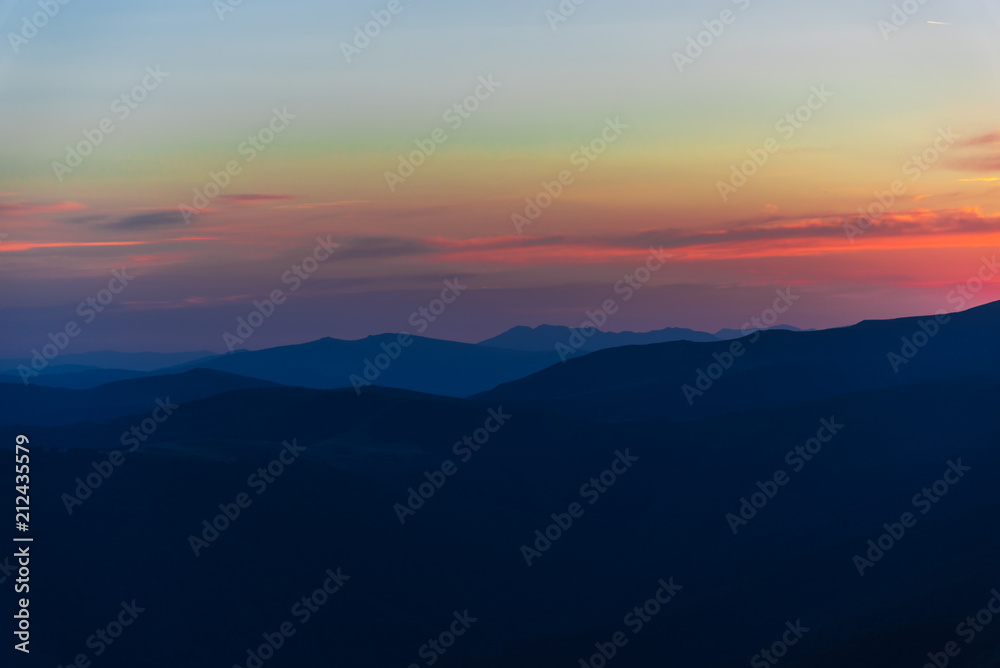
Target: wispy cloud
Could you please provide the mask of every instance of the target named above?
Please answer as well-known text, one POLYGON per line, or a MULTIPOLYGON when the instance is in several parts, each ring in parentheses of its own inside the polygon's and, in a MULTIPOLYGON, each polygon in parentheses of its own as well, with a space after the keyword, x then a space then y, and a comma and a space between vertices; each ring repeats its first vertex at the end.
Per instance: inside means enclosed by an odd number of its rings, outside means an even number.
POLYGON ((81 210, 86 208, 85 205, 71 201, 52 204, 45 204, 23 201, 12 201, 10 202, 0 202, 0 216, 26 215, 48 213, 60 213, 81 210))
POLYGON ((186 224, 183 215, 175 209, 127 216, 107 225, 109 228, 135 230, 154 229, 168 227, 180 227, 186 224))
POLYGON ((307 210, 314 209, 332 207, 343 207, 364 204, 370 204, 375 203, 371 200, 347 200, 345 201, 322 202, 316 203, 303 203, 291 205, 284 205, 276 208, 289 209, 303 209, 307 210))
POLYGON ((80 224, 99 223, 108 221, 110 218, 106 215, 97 215, 76 216, 65 219, 65 222, 73 224, 80 224))
MULTIPOLYGON (((712 230, 677 228, 652 229, 625 235, 578 237, 559 236, 531 237, 518 235, 467 238, 359 237, 345 240, 340 259, 384 259, 421 256, 434 263, 520 265, 582 265, 618 262, 645 256, 653 246, 676 251, 676 260, 812 256, 856 250, 845 236, 844 225, 858 222, 855 215, 830 215, 775 223, 747 224, 712 230)), ((947 210, 920 209, 886 214, 872 223, 864 238, 873 242, 872 247, 923 248, 937 244, 980 245, 994 237, 1000 242, 1000 217, 984 216, 977 208, 947 210)))
POLYGON ((351 237, 343 240, 342 246, 338 251, 337 256, 340 261, 358 259, 365 259, 388 258, 433 254, 438 250, 432 243, 421 239, 402 237, 351 237))
POLYGON ((43 242, 27 241, 23 242, 5 244, 0 248, 0 252, 18 252, 41 249, 63 249, 90 248, 144 245, 147 242, 137 241, 82 242, 43 242))
POLYGON ((245 193, 247 194, 220 195, 217 199, 228 202, 248 204, 263 203, 279 201, 285 201, 295 199, 294 195, 279 194, 245 193))
POLYGON ((127 247, 155 247, 178 243, 189 243, 209 241, 221 241, 220 237, 182 237, 152 241, 143 241, 139 240, 88 242, 82 241, 66 241, 54 242, 35 240, 30 240, 7 243, 0 247, 0 252, 8 252, 80 250, 85 251, 92 249, 127 247))
POLYGON ((1000 129, 972 137, 958 144, 957 154, 952 156, 948 161, 948 166, 954 170, 989 172, 1000 171, 1000 154, 996 153, 1000 145, 1000 129))
POLYGON ((960 143, 961 146, 988 146, 1000 144, 1000 130, 976 136, 960 143))
POLYGON ((952 160, 950 166, 955 169, 970 171, 982 171, 993 172, 1000 171, 1000 155, 990 155, 988 156, 978 156, 962 157, 952 160))

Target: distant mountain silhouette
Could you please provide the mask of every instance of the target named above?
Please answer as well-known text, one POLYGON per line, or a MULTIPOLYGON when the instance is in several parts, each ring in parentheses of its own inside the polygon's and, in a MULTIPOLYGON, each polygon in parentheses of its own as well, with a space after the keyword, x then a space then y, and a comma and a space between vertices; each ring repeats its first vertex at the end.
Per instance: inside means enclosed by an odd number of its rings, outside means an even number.
MULTIPOLYGON (((715 337, 720 340, 729 340, 742 338, 758 330, 755 328, 748 328, 746 331, 734 329, 721 329, 714 333, 715 337)), ((764 328, 760 331, 778 330, 802 332, 800 331, 817 331, 813 329, 804 330, 790 325, 777 325, 772 327, 764 328)))
POLYGON ((84 422, 98 422, 117 417, 148 413, 156 407, 156 399, 181 403, 239 389, 276 387, 276 383, 210 370, 198 369, 182 373, 146 377, 112 382, 92 389, 78 390, 42 386, 33 384, 26 386, 20 383, 0 384, 0 404, 6 408, 0 415, 0 425, 26 424, 33 425, 66 425, 84 422))
POLYGON ((933 316, 879 321, 865 321, 851 327, 810 332, 766 331, 739 340, 710 343, 679 342, 609 349, 572 359, 477 396, 483 400, 525 403, 573 415, 611 419, 691 418, 870 389, 897 386, 925 380, 981 375, 1000 378, 1000 350, 996 343, 996 332, 1000 331, 1000 301, 950 316, 948 324, 935 325, 933 316), (737 342, 746 350, 743 355, 730 360, 731 348, 737 342), (915 338, 925 346, 905 347, 904 341, 915 338), (920 323, 936 334, 927 335, 920 323), (895 370, 889 353, 895 354, 895 370))
MULTIPOLYGON (((246 376, 275 379, 284 384, 326 389, 351 385, 336 379, 346 373, 362 376, 357 370, 364 367, 365 360, 382 353, 381 344, 393 345, 398 335, 384 334, 357 341, 344 341, 328 338, 300 345, 273 348, 284 352, 255 357, 253 363, 233 362, 233 356, 246 355, 249 350, 221 356, 205 351, 185 353, 127 353, 103 352, 64 355, 56 358, 36 376, 28 377, 29 385, 72 389, 88 389, 116 381, 200 368, 219 369, 246 376), (318 353, 322 371, 314 371, 311 363, 300 356, 307 350, 301 346, 309 346, 318 353), (262 360, 264 370, 257 370, 257 360, 262 360)), ((556 344, 568 346, 574 356, 614 347, 678 341, 708 342, 741 336, 739 330, 721 330, 716 335, 683 328, 669 328, 645 333, 597 331, 589 336, 569 327, 543 325, 535 328, 519 326, 478 344, 483 347, 546 354, 534 358, 535 363, 516 362, 514 368, 525 375, 561 360, 556 344)), ((379 376, 376 384, 452 396, 463 396, 488 389, 498 383, 519 377, 506 372, 506 359, 495 355, 486 356, 498 364, 493 370, 487 369, 486 357, 475 363, 485 372, 481 382, 461 380, 456 383, 417 373, 414 359, 402 365, 412 371, 391 371, 379 376)), ((17 365, 30 366, 30 359, 0 360, 0 383, 23 383, 17 365)), ((437 364, 442 351, 440 345, 430 348, 420 343, 415 357, 430 353, 428 364, 437 364)), ((470 344, 430 339, 423 339, 462 348, 470 344)), ((773 329, 801 330, 789 326, 778 326, 773 329)), ((470 349, 462 354, 476 356, 470 349)))
MULTIPOLYGON (((110 351, 101 351, 86 353, 63 353, 52 359, 41 373, 65 373, 93 368, 126 370, 131 371, 152 371, 166 367, 182 364, 195 360, 215 356, 215 354, 207 351, 172 353, 145 352, 141 353, 125 353, 110 351)), ((0 360, 0 373, 15 373, 19 364, 31 368, 32 359, 8 359, 0 360)))
MULTIPOLYGON (((104 368, 79 367, 68 365, 45 370, 37 376, 29 376, 27 384, 46 387, 54 387, 70 389, 89 389, 112 382, 142 377, 156 373, 152 372, 104 368)), ((23 380, 19 374, 8 374, 0 375, 0 383, 7 383, 24 384, 23 380)))
POLYGON ((546 367, 556 360, 551 353, 516 351, 412 336, 410 345, 403 347, 398 344, 399 335, 385 334, 352 341, 327 338, 303 344, 229 354, 162 370, 172 372, 194 368, 207 368, 284 384, 317 389, 351 388, 358 381, 368 381, 379 386, 404 389, 447 396, 466 396, 524 376, 546 367))
MULTIPOLYGON (((518 326, 510 329, 497 336, 480 342, 480 345, 517 350, 536 351, 554 351, 558 343, 572 347, 582 352, 587 352, 631 345, 644 345, 677 341, 707 342, 740 338, 756 330, 751 329, 746 332, 733 329, 722 329, 714 334, 685 328, 668 328, 646 332, 610 332, 602 331, 590 332, 589 336, 581 329, 562 326, 541 325, 536 327, 518 326), (583 342, 583 346, 573 343, 573 341, 583 342)), ((778 325, 767 329, 794 331, 814 331, 801 329, 788 325, 778 325)))
MULTIPOLYGON (((74 389, 89 389, 111 382, 150 375, 159 369, 216 357, 214 353, 203 351, 179 353, 121 353, 110 351, 88 353, 66 353, 49 360, 47 366, 28 378, 28 384, 40 386, 74 389)), ((25 384, 17 367, 22 366, 33 371, 32 359, 0 359, 0 382, 25 384)))
POLYGON ((586 344, 576 347, 580 350, 586 352, 627 345, 641 345, 683 340, 688 341, 713 341, 717 338, 710 334, 682 328, 670 328, 642 333, 596 331, 587 336, 578 329, 562 326, 542 325, 534 328, 523 326, 514 327, 495 337, 482 341, 478 345, 517 350, 534 351, 554 351, 557 344, 572 346, 570 342, 575 333, 586 344))

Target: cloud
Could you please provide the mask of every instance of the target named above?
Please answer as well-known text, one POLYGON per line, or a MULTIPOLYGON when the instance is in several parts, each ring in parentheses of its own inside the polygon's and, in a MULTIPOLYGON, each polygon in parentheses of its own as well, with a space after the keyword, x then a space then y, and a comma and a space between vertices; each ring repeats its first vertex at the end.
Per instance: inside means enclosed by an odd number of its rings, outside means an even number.
POLYGON ((281 209, 299 209, 310 210, 319 208, 334 207, 349 207, 364 204, 372 204, 373 200, 347 200, 343 201, 324 202, 314 203, 302 203, 291 205, 283 205, 276 208, 281 209))
POLYGON ((120 219, 107 225, 109 227, 117 229, 123 229, 140 230, 179 226, 185 226, 186 222, 182 214, 176 209, 167 210, 129 216, 120 219))
POLYGON ((245 193, 247 194, 220 195, 217 199, 224 201, 236 203, 248 203, 250 204, 290 200, 295 198, 293 195, 281 194, 245 193))
POLYGON ((12 201, 10 202, 0 202, 0 216, 6 216, 27 214, 58 213, 80 210, 86 208, 85 205, 75 202, 64 202, 53 204, 42 204, 33 202, 19 201, 12 201))
POLYGON ((1000 130, 971 138, 959 144, 961 146, 990 146, 1000 144, 1000 130))
POLYGON ((443 261, 454 259, 461 262, 464 255, 473 256, 478 253, 487 252, 518 252, 533 248, 544 247, 555 247, 575 243, 562 236, 536 237, 511 235, 494 237, 481 237, 458 239, 441 237, 425 238, 386 236, 378 237, 349 237, 342 240, 343 245, 336 256, 341 260, 366 259, 383 259, 403 257, 428 256, 443 261))
MULTIPOLYGON (((624 235, 569 238, 565 236, 531 237, 516 235, 459 239, 450 238, 368 237, 345 240, 341 259, 423 256, 436 263, 517 265, 581 265, 641 261, 653 247, 673 251, 677 260, 808 256, 853 251, 844 226, 857 224, 857 215, 829 215, 753 225, 742 222, 737 226, 710 230, 683 228, 651 229, 624 235)), ((935 244, 968 244, 971 236, 981 241, 988 235, 1000 235, 1000 217, 986 217, 975 208, 934 211, 923 209, 888 213, 873 221, 864 236, 872 246, 877 238, 879 247, 924 247, 935 244)))
POLYGON ((995 131, 974 137, 959 144, 958 151, 961 155, 951 156, 947 164, 952 169, 965 171, 988 172, 1000 171, 1000 156, 996 152, 996 147, 1000 147, 1000 131, 995 131))
POLYGON ((342 247, 338 249, 337 256, 339 260, 389 258, 432 254, 437 250, 434 245, 427 241, 415 238, 399 237, 350 237, 342 240, 342 247))
POLYGON ((48 254, 55 250, 70 250, 79 251, 97 250, 106 254, 110 252, 119 253, 116 249, 125 246, 139 246, 144 245, 148 242, 135 241, 87 242, 56 242, 24 241, 26 242, 9 243, 0 248, 0 252, 10 252, 15 253, 37 251, 43 251, 35 254, 48 254))
POLYGON ((109 221, 109 217, 105 215, 88 215, 86 216, 76 216, 68 218, 65 222, 76 224, 85 224, 109 221))
POLYGON ((991 172, 1000 171, 1000 155, 963 157, 954 159, 950 162, 950 166, 954 169, 969 171, 976 171, 991 172))
MULTIPOLYGON (((727 229, 690 232, 683 230, 656 230, 618 238, 619 242, 634 242, 678 247, 739 242, 772 241, 817 239, 827 237, 844 237, 844 224, 857 224, 858 216, 838 214, 784 222, 773 225, 745 226, 727 229)), ((990 233, 1000 233, 1000 217, 986 217, 976 208, 935 210, 921 209, 887 213, 872 222, 866 236, 925 236, 990 233)))

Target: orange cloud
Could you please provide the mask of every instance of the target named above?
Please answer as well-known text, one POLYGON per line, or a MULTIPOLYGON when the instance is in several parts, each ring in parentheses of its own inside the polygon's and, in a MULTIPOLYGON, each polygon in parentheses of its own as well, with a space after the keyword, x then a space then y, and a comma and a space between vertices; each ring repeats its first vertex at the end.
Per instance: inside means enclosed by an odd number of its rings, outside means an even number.
POLYGON ((75 202, 63 202, 55 204, 41 204, 32 202, 20 201, 13 201, 9 202, 0 202, 0 216, 19 215, 25 215, 47 213, 58 213, 74 211, 85 209, 85 205, 75 202))
POLYGON ((38 241, 6 242, 0 245, 0 252, 16 252, 40 249, 64 249, 98 247, 145 246, 163 243, 213 241, 222 240, 218 237, 181 237, 183 238, 166 239, 158 241, 116 241, 94 242, 44 242, 38 241))

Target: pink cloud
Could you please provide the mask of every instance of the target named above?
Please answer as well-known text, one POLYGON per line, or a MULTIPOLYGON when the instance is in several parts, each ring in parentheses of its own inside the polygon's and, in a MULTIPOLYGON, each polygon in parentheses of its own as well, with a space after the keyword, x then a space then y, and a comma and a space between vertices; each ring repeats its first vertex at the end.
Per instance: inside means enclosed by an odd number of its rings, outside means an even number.
MULTIPOLYGON (((804 257, 856 250, 847 235, 845 226, 858 225, 857 215, 832 215, 767 224, 743 225, 722 229, 700 230, 669 228, 644 230, 625 235, 569 238, 564 236, 532 237, 515 235, 465 238, 370 237, 345 239, 341 259, 371 259, 411 256, 435 263, 514 265, 584 265, 639 260, 649 254, 650 247, 676 252, 675 260, 787 257, 804 257)), ((985 216, 976 208, 943 210, 918 209, 884 214, 876 220, 865 222, 864 249, 923 248, 937 244, 966 245, 978 239, 977 244, 1000 235, 1000 217, 985 216)))
POLYGON ((974 137, 959 144, 962 146, 988 146, 1000 144, 1000 130, 974 137))
POLYGON ((958 148, 962 155, 952 156, 948 163, 951 168, 959 170, 987 172, 992 172, 1000 170, 1000 156, 995 153, 995 147, 1000 146, 1000 130, 974 137, 959 144, 958 148))
POLYGON ((986 156, 962 157, 952 160, 950 166, 955 169, 971 171, 980 171, 989 172, 1000 171, 1000 155, 986 156))

